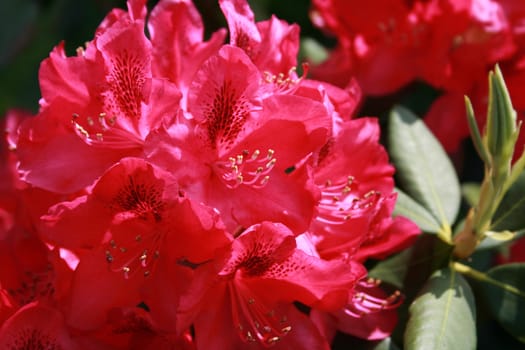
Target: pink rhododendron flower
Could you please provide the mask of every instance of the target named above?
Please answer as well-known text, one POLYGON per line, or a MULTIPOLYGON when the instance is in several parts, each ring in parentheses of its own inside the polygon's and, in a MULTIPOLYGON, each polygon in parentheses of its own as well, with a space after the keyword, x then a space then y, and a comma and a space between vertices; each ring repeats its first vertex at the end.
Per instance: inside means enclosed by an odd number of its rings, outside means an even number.
POLYGON ((43 348, 51 349, 55 348, 66 349, 70 349, 79 348, 79 344, 73 340, 70 332, 66 326, 62 315, 55 309, 44 304, 33 302, 25 306, 20 309, 0 327, 0 347, 7 349, 16 349, 43 348))
POLYGON ((80 48, 76 57, 66 57, 63 44, 58 45, 41 65, 40 80, 42 95, 40 112, 36 117, 25 121, 20 129, 17 154, 24 180, 53 192, 66 193, 77 191, 90 184, 110 166, 124 156, 141 156, 144 140, 150 131, 166 117, 174 115, 178 107, 179 92, 176 86, 163 79, 157 79, 152 75, 151 44, 144 34, 144 20, 121 15, 117 19, 109 18, 103 23, 96 38, 87 44, 86 50, 80 48), (76 172, 65 171, 65 164, 70 169, 76 172))
POLYGON ((229 238, 222 229, 218 217, 211 209, 193 203, 181 195, 172 176, 140 159, 125 158, 111 168, 97 181, 90 194, 80 197, 73 201, 60 203, 52 207, 49 214, 42 219, 47 227, 42 230, 50 242, 80 253, 80 261, 73 280, 69 322, 79 328, 94 327, 104 320, 105 314, 111 307, 133 305, 141 302, 140 291, 151 279, 164 278, 156 273, 158 264, 176 264, 178 259, 187 259, 196 263, 205 261, 211 257, 215 249, 228 243, 229 238), (92 281, 97 276, 96 290, 91 288, 92 281))
MULTIPOLYGON (((61 42, 41 64, 39 77, 42 96, 36 117, 8 118, 8 143, 11 154, 0 150, 8 165, 0 174, 9 180, 0 189, 0 239, 1 263, 12 268, 0 273, 0 334, 7 334, 3 344, 25 344, 24 328, 37 340, 66 349, 236 349, 274 347, 284 349, 329 349, 337 329, 369 340, 387 337, 397 322, 396 309, 402 300, 400 292, 388 293, 368 277, 364 264, 368 258, 381 259, 408 246, 420 231, 407 219, 391 216, 396 202, 393 180, 394 169, 379 141, 379 124, 372 118, 351 119, 361 102, 360 78, 345 77, 340 87, 308 78, 306 65, 301 76, 296 72, 300 28, 274 17, 259 23, 246 0, 218 0, 229 30, 229 43, 225 43, 226 29, 218 29, 205 41, 203 20, 190 0, 161 0, 148 15, 145 0, 128 0, 127 10, 114 9, 105 17, 91 40, 73 56, 67 57, 61 42), (42 323, 44 313, 49 313, 49 325, 42 323)), ((380 42, 383 32, 356 15, 355 30, 364 30, 352 45, 371 46, 380 42)), ((412 9, 400 4, 395 16, 406 19, 410 31, 412 9)), ((344 69, 353 75, 353 60, 344 69)))
POLYGON ((218 208, 229 230, 233 232, 239 227, 246 227, 266 219, 282 222, 298 232, 305 229, 312 214, 315 195, 309 184, 305 169, 297 169, 289 175, 285 170, 301 161, 325 142, 331 122, 323 105, 313 100, 293 95, 278 95, 264 96, 266 82, 261 82, 260 72, 241 49, 226 44, 216 56, 209 59, 197 73, 189 90, 188 105, 190 119, 180 117, 177 123, 153 135, 149 142, 148 157, 153 162, 172 167, 183 191, 187 191, 189 196, 218 208))
POLYGON ((366 94, 379 95, 391 93, 415 79, 421 79, 436 87, 454 91, 464 91, 472 85, 472 78, 484 72, 496 61, 509 57, 516 50, 510 26, 499 1, 483 0, 439 1, 410 1, 388 0, 363 5, 353 1, 320 1, 313 1, 314 7, 312 18, 316 25, 335 34, 339 41, 339 45, 334 54, 316 74, 320 77, 335 78, 339 86, 346 85, 344 78, 340 76, 338 72, 347 78, 356 77, 366 94))
POLYGON ((293 305, 294 300, 322 310, 335 310, 346 302, 348 291, 365 272, 363 266, 335 261, 329 262, 310 255, 297 248, 295 238, 289 230, 283 225, 266 222, 249 228, 233 241, 231 247, 222 251, 209 263, 197 269, 193 284, 181 301, 180 317, 184 325, 194 321, 197 348, 241 348, 244 341, 258 343, 263 347, 279 342, 278 346, 282 348, 321 348, 324 341, 320 336, 312 340, 314 332, 307 338, 301 339, 298 334, 287 334, 298 328, 300 334, 312 327, 309 322, 293 305), (325 279, 326 274, 338 275, 338 279, 325 279), (221 333, 221 339, 216 338, 221 333))

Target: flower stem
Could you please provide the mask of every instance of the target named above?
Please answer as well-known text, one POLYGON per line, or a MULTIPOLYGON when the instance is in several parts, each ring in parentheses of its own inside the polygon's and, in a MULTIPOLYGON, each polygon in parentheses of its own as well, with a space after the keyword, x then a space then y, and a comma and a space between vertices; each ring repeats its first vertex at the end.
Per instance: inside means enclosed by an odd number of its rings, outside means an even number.
POLYGON ((451 267, 458 272, 464 275, 482 282, 488 283, 494 285, 503 289, 508 292, 512 293, 521 297, 525 299, 525 292, 511 285, 504 283, 492 278, 485 273, 481 272, 461 263, 457 262, 452 262, 451 267))

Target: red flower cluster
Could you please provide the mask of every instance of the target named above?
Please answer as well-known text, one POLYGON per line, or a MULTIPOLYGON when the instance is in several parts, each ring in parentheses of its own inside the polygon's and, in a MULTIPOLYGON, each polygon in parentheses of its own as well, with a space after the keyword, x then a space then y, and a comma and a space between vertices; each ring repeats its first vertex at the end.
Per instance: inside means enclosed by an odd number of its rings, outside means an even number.
MULTIPOLYGON (((486 78, 489 70, 498 62, 504 75, 515 107, 523 120, 525 113, 524 67, 525 41, 525 2, 518 0, 389 0, 374 1, 366 4, 357 1, 327 0, 313 0, 312 18, 315 24, 337 36, 339 43, 327 62, 313 70, 316 75, 339 86, 344 86, 355 76, 366 95, 385 95, 393 92, 410 82, 420 80, 442 91, 442 95, 434 102, 424 119, 448 151, 452 152, 457 150, 462 140, 469 135, 463 95, 467 95, 472 99, 480 125, 484 125, 488 92, 486 78)), ((518 156, 525 141, 522 135, 518 150, 518 156)))
POLYGON ((244 349, 249 343, 255 348, 273 345, 285 349, 326 349, 337 329, 371 340, 388 336, 395 324, 399 293, 387 295, 376 281, 367 278, 363 262, 369 258, 382 258, 409 245, 420 231, 413 223, 401 217, 391 218, 397 195, 393 191, 393 169, 379 140, 379 128, 375 118, 350 119, 360 95, 295 74, 299 28, 275 18, 256 23, 246 0, 219 0, 229 27, 229 44, 223 44, 227 30, 219 30, 204 42, 201 18, 190 0, 161 0, 146 19, 145 0, 128 0, 128 11, 114 9, 100 24, 93 39, 68 58, 61 43, 40 66, 41 97, 39 114, 32 118, 14 110, 7 117, 8 142, 2 148, 4 182, 0 191, 0 257, 3 268, 0 277, 0 348, 123 349, 244 349))

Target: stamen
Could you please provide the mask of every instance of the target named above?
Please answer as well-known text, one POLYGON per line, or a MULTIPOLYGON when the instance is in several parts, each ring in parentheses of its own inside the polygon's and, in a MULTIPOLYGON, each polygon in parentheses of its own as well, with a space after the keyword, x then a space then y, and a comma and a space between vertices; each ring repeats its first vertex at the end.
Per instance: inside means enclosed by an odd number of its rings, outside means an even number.
POLYGON ((151 234, 145 235, 142 234, 119 237, 118 242, 114 239, 110 240, 105 251, 105 259, 108 264, 109 271, 123 273, 125 279, 129 279, 133 274, 142 272, 144 277, 149 276, 152 272, 160 255, 158 248, 163 240, 164 234, 153 232, 151 234))
POLYGON ((73 113, 71 120, 75 133, 87 144, 91 146, 120 149, 142 147, 143 141, 134 130, 128 130, 126 126, 116 124, 117 118, 114 116, 108 119, 106 113, 103 112, 95 119, 90 116, 83 118, 77 113, 73 113))
POLYGON ((240 286, 231 284, 229 288, 233 311, 232 312, 233 318, 242 339, 249 342, 253 342, 258 341, 264 345, 272 345, 277 342, 283 337, 291 331, 292 327, 287 324, 282 324, 286 322, 286 316, 278 318, 275 309, 270 309, 263 303, 252 297, 245 297, 249 291, 244 289, 240 286))
POLYGON ((345 312, 350 315, 359 317, 363 315, 378 312, 382 310, 387 310, 397 308, 403 301, 402 294, 397 290, 391 294, 378 296, 378 288, 380 284, 379 280, 369 279, 360 281, 356 286, 356 292, 353 297, 352 302, 345 308, 345 312))
POLYGON ((228 160, 215 162, 215 166, 216 172, 227 187, 232 189, 236 188, 242 184, 250 186, 257 189, 263 187, 268 183, 270 176, 268 175, 274 167, 277 161, 274 157, 274 150, 269 149, 265 158, 260 158, 260 150, 255 150, 248 158, 249 152, 245 150, 240 154, 233 157, 229 157, 228 160))
POLYGON ((342 225, 354 215, 375 205, 380 197, 380 192, 376 191, 369 191, 361 198, 352 193, 352 188, 354 184, 354 177, 348 176, 346 180, 335 184, 329 179, 325 181, 324 186, 320 186, 322 196, 318 206, 319 212, 316 220, 327 225, 342 225))
POLYGON ((299 84, 307 74, 308 70, 308 64, 302 64, 303 71, 303 75, 301 77, 297 77, 297 67, 292 67, 286 74, 282 72, 276 75, 275 75, 268 71, 263 72, 263 82, 272 85, 272 91, 275 93, 288 94, 294 92, 298 88, 299 84))

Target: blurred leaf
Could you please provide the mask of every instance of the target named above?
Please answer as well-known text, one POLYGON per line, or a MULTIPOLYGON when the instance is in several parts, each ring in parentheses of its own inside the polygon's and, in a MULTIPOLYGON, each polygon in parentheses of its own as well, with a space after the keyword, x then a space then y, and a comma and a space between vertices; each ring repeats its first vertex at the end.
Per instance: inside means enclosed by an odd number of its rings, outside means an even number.
POLYGON ((379 262, 373 268, 369 270, 369 276, 391 284, 397 288, 401 289, 403 288, 404 280, 407 270, 410 266, 410 262, 412 255, 411 249, 405 249, 400 253, 379 262))
POLYGON ((478 204, 477 203, 479 198, 480 190, 480 184, 475 182, 466 182, 468 183, 463 183, 461 186, 461 192, 466 200, 469 206, 473 207, 478 204))
POLYGON ((506 230, 515 231, 525 229, 525 172, 523 172, 517 179, 515 183, 511 186, 503 198, 493 218, 490 229, 493 231, 502 231, 506 230))
MULTIPOLYGON (((327 49, 322 46, 319 42, 312 38, 301 38, 301 44, 300 49, 301 47, 300 57, 306 59, 314 64, 319 64, 324 61, 328 57, 328 53, 327 49)), ((298 60, 301 61, 302 59, 298 60)))
POLYGON ((460 189, 455 170, 450 160, 439 142, 420 119, 407 109, 403 107, 397 106, 390 112, 390 119, 388 143, 391 158, 397 169, 397 176, 401 188, 410 196, 432 213, 440 223, 442 228, 449 230, 459 211, 460 199, 460 189))
POLYGON ((399 347, 396 346, 391 339, 392 338, 387 338, 380 341, 378 342, 366 350, 399 350, 399 347))
POLYGON ((493 238, 487 236, 485 239, 483 239, 476 249, 477 250, 489 249, 493 249, 509 243, 521 237, 525 236, 525 228, 524 230, 516 231, 514 236, 512 240, 508 241, 505 241, 497 240, 493 238))
POLYGON ((445 268, 434 273, 424 286, 419 295, 409 308, 410 316, 404 338, 406 350, 414 349, 418 350, 433 349, 461 350, 476 349, 475 311, 474 298, 469 285, 460 274, 449 268, 445 268))
POLYGON ((520 341, 525 343, 525 263, 515 263, 513 264, 508 264, 496 267, 488 271, 487 274, 490 278, 502 283, 507 287, 498 286, 493 283, 483 283, 483 292, 490 311, 494 318, 498 320, 502 326, 506 330, 520 341))
POLYGON ((415 297, 419 291, 421 285, 423 285, 434 271, 447 265, 452 247, 443 242, 434 235, 426 234, 421 234, 412 246, 396 254, 378 262, 374 266, 369 269, 369 276, 390 284, 401 290, 409 300, 415 297))
POLYGON ((423 232, 432 233, 437 233, 440 228, 440 224, 437 220, 427 209, 411 198, 405 193, 399 189, 396 188, 395 190, 398 194, 395 209, 393 215, 396 216, 403 216, 410 219, 416 223, 423 232))
POLYGON ((491 231, 484 232, 486 236, 498 241, 505 242, 509 241, 515 238, 516 234, 513 232, 507 230, 505 231, 501 231, 497 232, 491 231))

